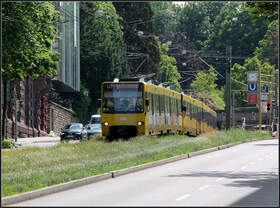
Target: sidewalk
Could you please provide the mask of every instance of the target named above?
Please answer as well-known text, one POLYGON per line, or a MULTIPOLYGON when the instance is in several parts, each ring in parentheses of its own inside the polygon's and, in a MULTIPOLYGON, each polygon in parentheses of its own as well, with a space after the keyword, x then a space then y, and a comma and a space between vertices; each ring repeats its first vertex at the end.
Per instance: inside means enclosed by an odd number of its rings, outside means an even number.
POLYGON ((60 137, 56 136, 55 137, 51 137, 47 136, 49 137, 40 137, 22 138, 18 138, 16 144, 17 142, 18 147, 29 146, 38 146, 42 147, 53 146, 59 143, 60 141, 60 137))

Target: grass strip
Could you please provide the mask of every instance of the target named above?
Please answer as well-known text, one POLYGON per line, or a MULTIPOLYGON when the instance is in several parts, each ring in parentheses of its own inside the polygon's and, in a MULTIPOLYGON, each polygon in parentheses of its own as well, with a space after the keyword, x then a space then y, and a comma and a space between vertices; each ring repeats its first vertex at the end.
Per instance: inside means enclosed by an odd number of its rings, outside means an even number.
POLYGON ((133 138, 127 141, 121 140, 115 141, 110 143, 105 141, 103 137, 99 136, 95 136, 91 140, 73 144, 67 143, 62 143, 56 146, 44 148, 36 147, 27 147, 19 149, 13 149, 2 151, 1 188, 2 197, 38 189, 44 187, 86 177, 134 166, 167 158, 200 150, 231 143, 259 138, 266 138, 271 137, 268 131, 245 131, 238 129, 232 129, 228 131, 215 131, 195 137, 190 137, 183 135, 171 135, 159 137, 155 136, 141 136, 133 138))

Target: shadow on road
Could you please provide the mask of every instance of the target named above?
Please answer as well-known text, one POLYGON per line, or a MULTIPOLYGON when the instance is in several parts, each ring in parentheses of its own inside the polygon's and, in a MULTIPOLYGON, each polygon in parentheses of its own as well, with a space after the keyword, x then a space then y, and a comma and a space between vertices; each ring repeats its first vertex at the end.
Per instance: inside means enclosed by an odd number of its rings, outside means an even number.
POLYGON ((232 185, 237 187, 240 186, 249 186, 258 187, 259 189, 251 194, 237 201, 230 205, 235 207, 238 206, 259 206, 263 207, 268 206, 272 206, 276 207, 279 206, 279 188, 278 190, 279 184, 279 178, 273 178, 269 179, 258 180, 248 181, 237 181, 232 185))
POLYGON ((259 173, 255 172, 244 172, 232 173, 232 171, 219 171, 197 172, 192 172, 184 174, 174 175, 169 175, 166 177, 213 177, 217 178, 222 177, 230 179, 233 179, 233 181, 224 185, 224 186, 235 187, 249 187, 258 188, 258 190, 247 196, 238 201, 237 201, 229 206, 262 206, 260 207, 269 206, 279 206, 279 176, 276 172, 265 172, 259 173))

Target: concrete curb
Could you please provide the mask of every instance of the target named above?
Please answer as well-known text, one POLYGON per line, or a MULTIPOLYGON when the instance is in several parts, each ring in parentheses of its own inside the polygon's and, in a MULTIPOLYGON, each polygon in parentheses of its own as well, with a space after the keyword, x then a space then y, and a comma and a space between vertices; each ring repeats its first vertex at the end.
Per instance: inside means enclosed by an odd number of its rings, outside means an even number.
POLYGON ((110 173, 107 173, 95 176, 91 176, 86 178, 79 179, 61 184, 54 185, 36 190, 13 195, 2 198, 1 202, 2 206, 17 203, 28 200, 54 193, 67 190, 73 188, 80 186, 86 185, 92 183, 107 179, 112 178, 112 174, 110 173))
POLYGON ((246 140, 242 142, 233 143, 224 145, 199 151, 181 155, 161 160, 140 165, 132 167, 114 171, 95 176, 92 176, 68 182, 61 184, 51 186, 32 191, 22 193, 9 196, 2 198, 2 205, 8 205, 32 199, 46 195, 66 190, 80 186, 86 185, 108 179, 117 177, 123 175, 153 167, 154 167, 184 159, 199 155, 208 153, 227 148, 243 143, 247 142, 251 142, 263 140, 278 139, 276 138, 264 138, 262 139, 246 140))
POLYGON ((211 148, 207 149, 194 152, 189 153, 189 157, 191 157, 203 154, 215 151, 219 150, 218 149, 218 147, 213 147, 215 148, 211 148))
POLYGON ((148 168, 159 166, 165 164, 172 162, 174 162, 183 159, 189 158, 189 154, 184 154, 182 155, 176 156, 169 158, 157 161, 144 164, 128 168, 127 168, 120 170, 112 171, 112 178, 113 178, 130 173, 134 172, 148 168))

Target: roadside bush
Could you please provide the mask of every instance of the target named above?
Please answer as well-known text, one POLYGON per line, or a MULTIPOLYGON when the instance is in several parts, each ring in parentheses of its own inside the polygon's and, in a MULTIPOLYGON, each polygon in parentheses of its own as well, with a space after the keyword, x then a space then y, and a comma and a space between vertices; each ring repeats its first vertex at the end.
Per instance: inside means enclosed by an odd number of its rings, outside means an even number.
POLYGON ((17 146, 16 145, 16 144, 14 140, 8 139, 3 139, 5 140, 1 140, 1 147, 4 148, 9 148, 9 149, 17 146))

